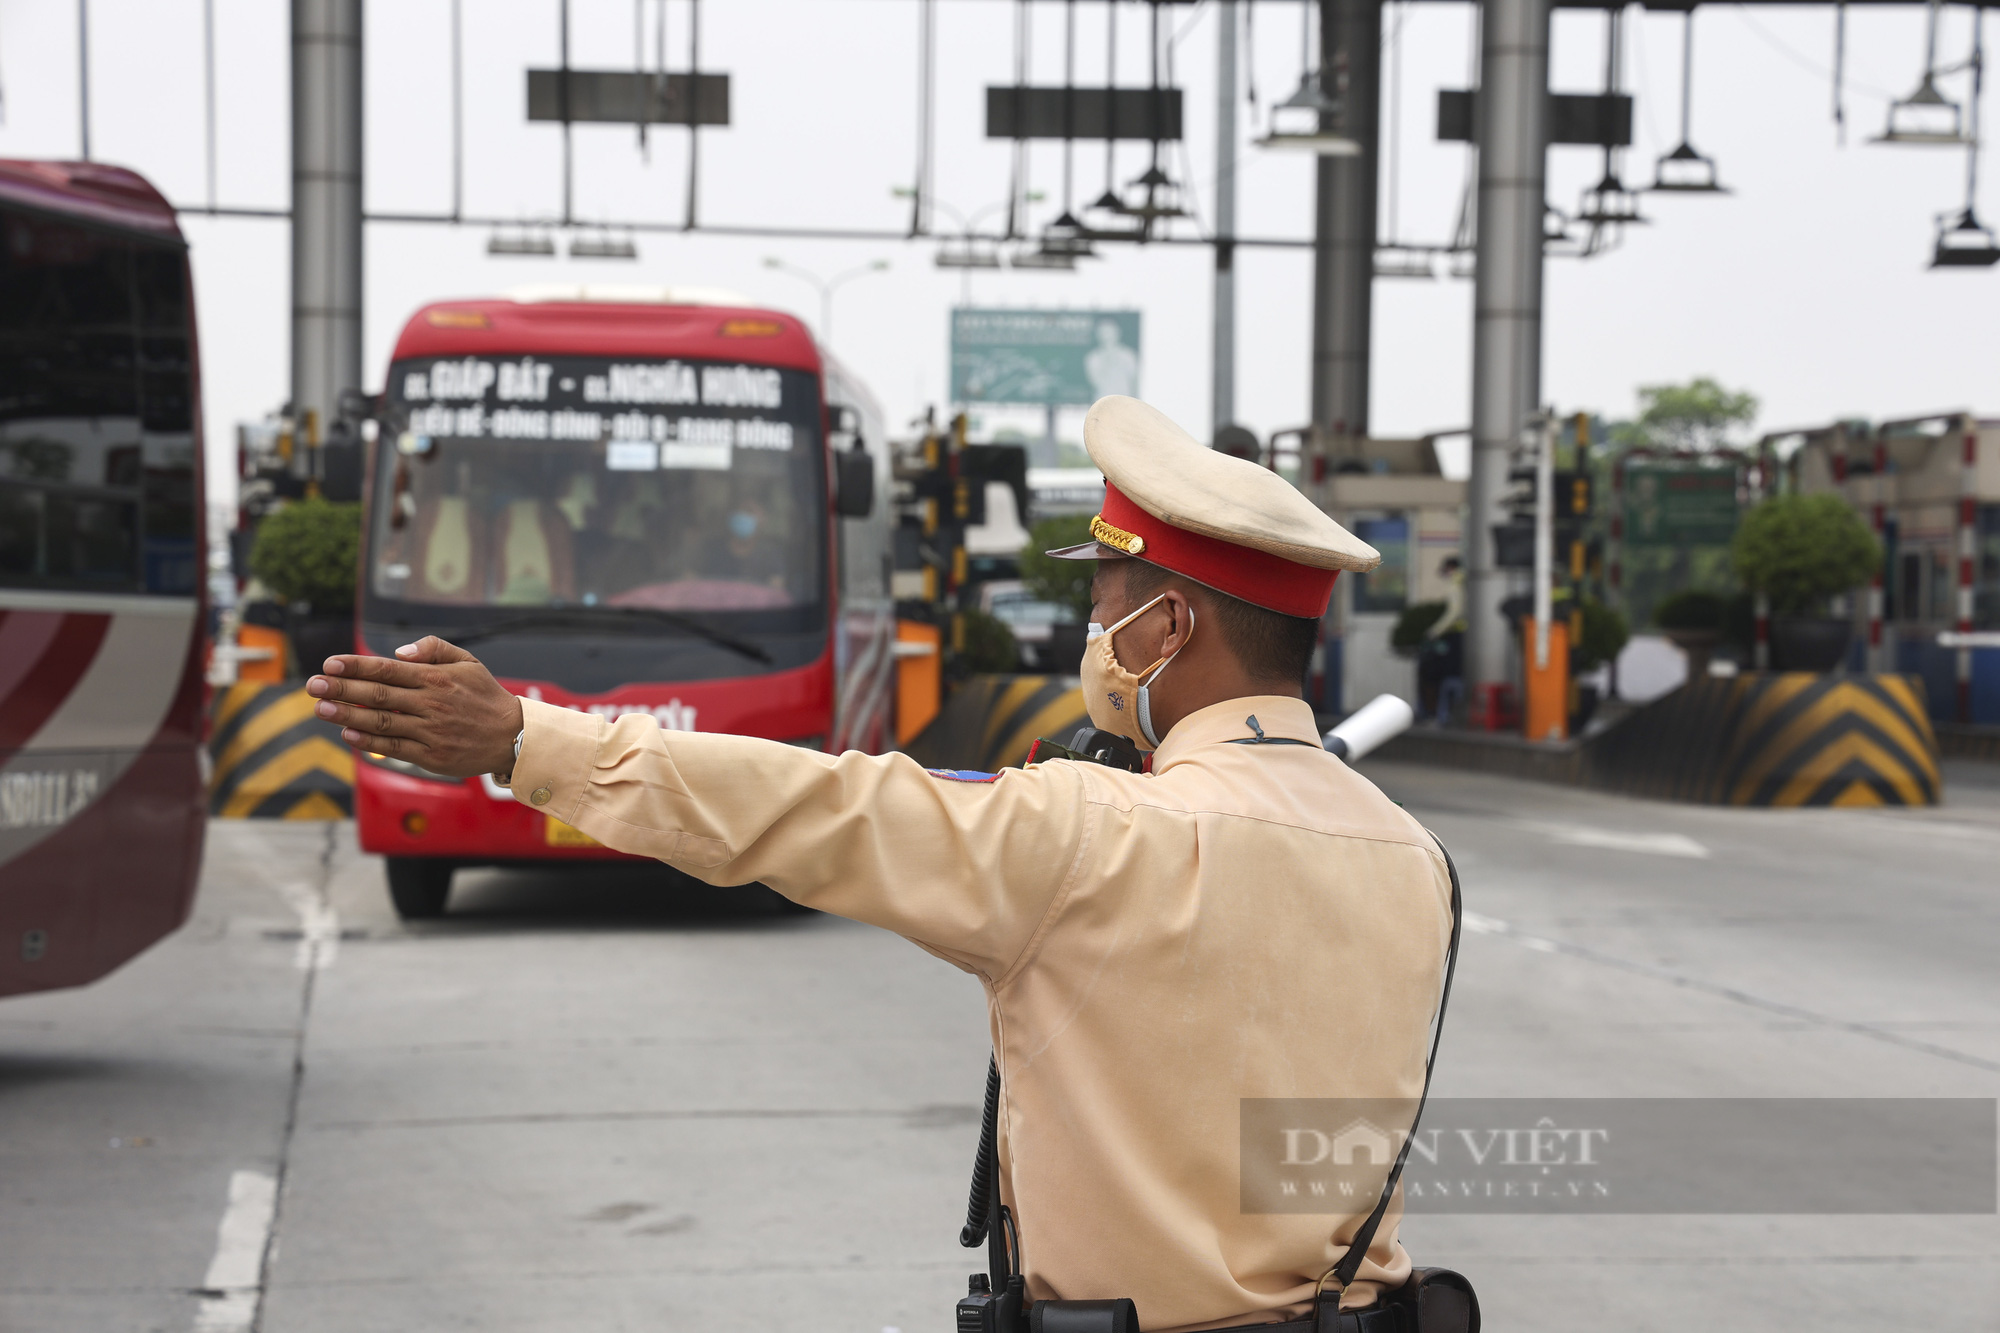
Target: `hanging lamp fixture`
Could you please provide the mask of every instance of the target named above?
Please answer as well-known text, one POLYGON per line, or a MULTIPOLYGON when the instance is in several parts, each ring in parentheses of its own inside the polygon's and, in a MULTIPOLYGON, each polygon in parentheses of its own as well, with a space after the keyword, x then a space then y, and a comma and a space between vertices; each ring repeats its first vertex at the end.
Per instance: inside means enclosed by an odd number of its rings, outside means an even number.
POLYGON ((1936 85, 1936 46, 1941 0, 1930 0, 1927 13, 1925 66, 1918 87, 1909 97, 1890 103, 1884 133, 1870 141, 1877 144, 1936 146, 1964 145, 1975 141, 1967 134, 1963 109, 1940 92, 1936 85))
POLYGON ((1373 272, 1377 278, 1433 279, 1437 276, 1433 252, 1426 248, 1412 246, 1384 244, 1376 249, 1373 272))
POLYGON ((634 261, 639 257, 635 242, 629 234, 616 234, 607 227, 597 232, 583 232, 576 235, 569 241, 568 254, 571 259, 598 259, 634 261))
POLYGON ((511 231, 505 228, 497 229, 489 236, 486 249, 488 255, 514 257, 552 257, 557 253, 554 239, 548 229, 524 223, 511 231))
MULTIPOLYGON (((1583 192, 1574 220, 1590 225, 1591 233, 1584 244, 1582 255, 1587 258, 1605 248, 1599 243, 1603 229, 1648 222, 1639 212, 1637 195, 1620 179, 1617 148, 1607 143, 1603 150, 1603 174, 1598 182, 1583 192)), ((1609 98, 1618 95, 1623 15, 1610 10, 1607 14, 1605 97, 1609 98)))
POLYGON ((1301 80, 1296 92, 1270 109, 1267 133, 1255 141, 1260 148, 1305 151, 1324 156, 1359 156, 1362 150, 1358 142, 1328 126, 1342 115, 1342 102, 1326 93, 1323 83, 1323 63, 1313 58, 1311 39, 1312 0, 1302 2, 1302 27, 1301 80))
POLYGON ((1575 220, 1597 227, 1647 223, 1651 221, 1639 213, 1637 193, 1624 185, 1607 153, 1605 175, 1595 184, 1583 192, 1575 220))
POLYGON ((1973 46, 1970 60, 1971 84, 1968 112, 1973 135, 1967 146, 1967 175, 1965 208, 1953 219, 1948 214, 1939 219, 1939 229, 1934 245, 1931 267, 1990 267, 2000 263, 2000 242, 1991 228, 1981 224, 1976 214, 1977 173, 1980 147, 1977 141, 1979 106, 1983 82, 1983 12, 1975 10, 1973 46))
MULTIPOLYGON (((1552 204, 1545 203, 1542 236, 1545 254, 1562 257, 1583 257, 1589 253, 1587 243, 1571 231, 1572 219, 1552 204)), ((1472 276, 1476 271, 1476 250, 1468 248, 1459 252, 1473 260, 1465 276, 1472 276)))
POLYGON ((968 232, 958 237, 943 239, 934 259, 935 266, 942 269, 997 269, 1003 266, 996 246, 990 241, 968 232))
POLYGON ((1016 269, 1074 272, 1075 268, 1075 256, 1071 254, 1050 252, 1040 247, 1024 247, 1015 251, 1009 258, 1009 267, 1016 269))
POLYGON ((1092 245, 1092 235, 1072 213, 1066 209, 1044 228, 1040 242, 1041 253, 1065 255, 1074 258, 1089 258, 1098 256, 1092 245))
POLYGON ((1992 229, 1982 224, 1970 206, 1954 217, 1948 214, 1941 220, 1930 267, 1990 267, 2000 263, 2000 240, 1992 229), (1947 226, 1945 218, 1951 219, 1947 226))
POLYGON ((1726 194, 1730 191, 1719 185, 1715 161, 1695 150, 1691 141, 1692 56, 1692 26, 1694 12, 1691 7, 1684 16, 1680 143, 1675 149, 1659 158, 1656 164, 1656 179, 1650 190, 1656 192, 1726 194))
POLYGON ((1076 0, 1065 0, 1062 206, 1058 217, 1045 227, 1041 236, 1040 253, 1047 256, 1095 257, 1090 235, 1072 211, 1074 176, 1074 141, 1076 0))
POLYGON ((1168 176, 1156 162, 1127 186, 1128 200, 1120 211, 1148 223, 1158 219, 1187 216, 1187 211, 1182 205, 1182 187, 1168 176))
POLYGON ((1401 80, 1404 25, 1407 19, 1407 9, 1396 10, 1396 19, 1385 44, 1388 67, 1388 151, 1384 160, 1387 238, 1378 243, 1373 260, 1374 276, 1389 278, 1436 279, 1434 247, 1407 244, 1400 239, 1401 80))

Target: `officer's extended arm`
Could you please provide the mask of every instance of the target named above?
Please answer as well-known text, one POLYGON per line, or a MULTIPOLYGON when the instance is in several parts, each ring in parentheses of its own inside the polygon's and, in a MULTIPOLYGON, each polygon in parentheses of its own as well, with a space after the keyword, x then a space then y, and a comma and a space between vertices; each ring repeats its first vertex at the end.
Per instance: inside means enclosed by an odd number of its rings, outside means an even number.
POLYGON ((614 721, 508 695, 469 654, 427 638, 416 650, 434 663, 348 657, 310 686, 350 743, 454 776, 510 768, 515 796, 620 851, 660 859, 716 885, 760 881, 804 905, 891 929, 961 966, 998 981, 1015 965, 1076 864, 1090 812, 1075 765, 1051 764, 971 781, 933 775, 905 755, 827 754, 771 741, 709 733, 665 732, 647 715, 614 721), (516 730, 524 733, 518 763, 511 753, 516 730))

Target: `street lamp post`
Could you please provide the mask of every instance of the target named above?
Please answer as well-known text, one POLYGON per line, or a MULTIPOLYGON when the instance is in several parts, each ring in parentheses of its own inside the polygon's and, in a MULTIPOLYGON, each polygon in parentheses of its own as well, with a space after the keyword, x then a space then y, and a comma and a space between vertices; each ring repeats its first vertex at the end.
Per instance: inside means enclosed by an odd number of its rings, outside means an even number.
POLYGON ((838 288, 851 280, 890 269, 890 261, 879 259, 828 278, 823 278, 813 271, 791 264, 778 257, 771 256, 764 259, 765 267, 797 277, 813 285, 820 295, 820 336, 823 343, 830 348, 832 340, 832 297, 838 288))

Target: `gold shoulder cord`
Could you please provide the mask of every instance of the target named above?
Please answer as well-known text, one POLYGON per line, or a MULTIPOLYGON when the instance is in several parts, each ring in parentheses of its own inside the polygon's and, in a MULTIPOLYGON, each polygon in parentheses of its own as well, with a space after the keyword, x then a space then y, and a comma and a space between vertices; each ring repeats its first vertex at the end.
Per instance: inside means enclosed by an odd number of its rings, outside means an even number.
POLYGON ((1136 556, 1144 552, 1146 544, 1142 536, 1118 528, 1110 524, 1099 514, 1091 519, 1090 529, 1093 539, 1128 555, 1136 556))

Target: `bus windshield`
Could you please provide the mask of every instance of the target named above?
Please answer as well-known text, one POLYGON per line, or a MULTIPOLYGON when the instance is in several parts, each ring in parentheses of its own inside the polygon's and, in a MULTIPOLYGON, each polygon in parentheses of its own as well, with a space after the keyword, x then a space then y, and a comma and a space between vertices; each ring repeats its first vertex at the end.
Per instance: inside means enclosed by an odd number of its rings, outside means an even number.
POLYGON ((824 481, 817 378, 807 371, 725 363, 562 357, 472 358, 402 360, 393 365, 374 476, 368 585, 373 598, 425 608, 590 608, 663 611, 770 628, 807 628, 799 613, 817 615, 826 598, 824 481))

